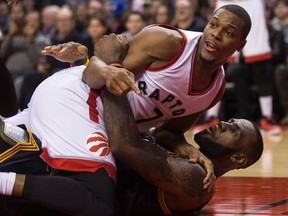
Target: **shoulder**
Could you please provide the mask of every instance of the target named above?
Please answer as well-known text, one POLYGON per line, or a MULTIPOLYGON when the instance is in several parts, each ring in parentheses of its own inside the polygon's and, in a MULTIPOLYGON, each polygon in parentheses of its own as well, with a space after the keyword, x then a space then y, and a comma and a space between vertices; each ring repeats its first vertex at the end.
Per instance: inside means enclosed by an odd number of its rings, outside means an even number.
POLYGON ((134 40, 138 40, 144 38, 150 42, 154 43, 173 42, 177 41, 176 42, 180 43, 184 40, 183 39, 180 33, 180 30, 177 29, 172 27, 166 26, 154 25, 150 25, 152 26, 148 26, 141 31, 134 39, 134 40))
POLYGON ((178 30, 164 27, 160 26, 149 26, 145 28, 134 37, 129 44, 129 50, 134 51, 138 53, 141 52, 140 55, 144 53, 152 59, 152 61, 168 61, 174 58, 178 53, 181 47, 184 40, 182 36, 178 30))

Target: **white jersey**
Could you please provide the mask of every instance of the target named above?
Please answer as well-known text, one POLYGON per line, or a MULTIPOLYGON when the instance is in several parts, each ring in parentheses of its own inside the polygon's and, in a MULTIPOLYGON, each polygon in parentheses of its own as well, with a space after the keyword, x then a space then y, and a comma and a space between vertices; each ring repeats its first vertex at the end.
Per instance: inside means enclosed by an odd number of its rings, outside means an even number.
POLYGON ((178 30, 184 40, 180 51, 176 57, 172 61, 161 67, 157 68, 148 68, 137 81, 137 85, 142 91, 141 97, 132 92, 127 95, 134 114, 139 130, 143 131, 155 126, 157 123, 167 119, 181 117, 196 113, 207 109, 222 90, 225 86, 225 76, 223 68, 219 68, 211 84, 205 90, 194 92, 191 88, 193 81, 193 77, 194 59, 197 48, 197 45, 202 33, 180 30, 178 30))
MULTIPOLYGON (((43 153, 40 155, 49 165, 57 169, 76 171, 96 171, 99 167, 104 167, 112 177, 115 177, 115 163, 109 148, 106 134, 104 129, 102 100, 99 95, 99 91, 92 91, 86 84, 82 82, 82 73, 85 67, 81 66, 66 69, 56 73, 41 83, 37 88, 34 93, 27 109, 18 115, 7 120, 12 123, 17 124, 25 123, 42 142, 43 153)), ((127 95, 141 132, 155 126, 159 122, 167 119, 185 116, 205 110, 211 105, 225 86, 224 72, 220 67, 214 79, 208 87, 202 91, 196 92, 192 91, 191 88, 193 81, 193 63, 198 41, 202 34, 184 31, 179 31, 184 39, 183 45, 177 57, 163 67, 157 68, 149 68, 137 81, 138 85, 143 93, 139 96, 132 92, 127 95)))
POLYGON ((112 178, 116 180, 116 170, 115 162, 108 145, 108 140, 104 128, 102 116, 103 110, 101 100, 97 91, 90 89, 82 80, 82 73, 86 66, 80 66, 66 69, 56 73, 44 81, 38 86, 33 95, 27 109, 18 115, 6 120, 12 123, 17 124, 25 123, 30 130, 41 140, 43 150, 41 157, 52 167, 62 170, 94 172, 103 166, 112 178))
MULTIPOLYGON (((266 60, 272 57, 270 44, 269 43, 269 33, 267 28, 267 24, 265 16, 265 5, 264 0, 217 0, 216 9, 225 5, 230 4, 236 4, 242 7, 247 11, 250 16, 252 24, 251 29, 247 37, 247 42, 243 50, 243 54, 245 58, 245 63, 251 63, 266 60)), ((240 53, 236 52, 231 59, 231 61, 237 61, 240 53)))

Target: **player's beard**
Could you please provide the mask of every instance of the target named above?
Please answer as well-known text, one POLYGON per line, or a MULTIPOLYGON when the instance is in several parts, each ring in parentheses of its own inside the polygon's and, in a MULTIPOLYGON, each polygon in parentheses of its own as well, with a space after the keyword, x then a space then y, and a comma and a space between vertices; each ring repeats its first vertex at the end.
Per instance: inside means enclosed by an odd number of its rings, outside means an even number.
POLYGON ((200 148, 199 149, 204 155, 210 158, 216 159, 232 153, 235 151, 234 149, 224 146, 218 143, 211 140, 210 137, 204 135, 206 134, 202 132, 198 132, 200 133, 195 134, 194 138, 195 142, 199 145, 200 148))

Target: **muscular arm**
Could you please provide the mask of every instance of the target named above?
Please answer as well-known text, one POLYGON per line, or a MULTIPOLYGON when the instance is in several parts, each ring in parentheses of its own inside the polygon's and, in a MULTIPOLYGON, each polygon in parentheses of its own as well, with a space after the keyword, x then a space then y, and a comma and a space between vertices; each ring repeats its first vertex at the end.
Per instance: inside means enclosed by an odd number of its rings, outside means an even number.
MULTIPOLYGON (((208 201, 211 197, 211 193, 204 191, 202 182, 206 174, 204 170, 200 165, 189 163, 187 159, 173 157, 167 154, 160 146, 152 144, 147 141, 142 140, 137 129, 135 121, 129 104, 126 97, 116 97, 105 90, 103 91, 104 101, 104 117, 105 125, 108 136, 111 149, 114 155, 120 160, 126 163, 140 175, 152 184, 164 191, 165 199, 171 212, 182 212, 195 210, 201 205, 208 201), (180 202, 175 202, 176 199, 180 202)), ((173 142, 172 138, 169 142, 173 142)))
MULTIPOLYGON (((204 188, 209 188, 210 190, 213 186, 215 178, 214 171, 214 167, 211 161, 197 149, 191 145, 187 143, 183 134, 189 129, 194 126, 194 125, 205 110, 204 111, 180 118, 172 119, 167 120, 164 122, 159 123, 154 131, 154 136, 157 142, 158 143, 168 149, 181 155, 184 155, 190 158, 195 162, 197 162, 204 166, 207 174, 203 182, 204 184, 204 188), (168 134, 172 135, 173 137, 177 137, 177 140, 181 140, 175 144, 169 141, 168 134)), ((213 107, 221 98, 224 93, 224 88, 222 88, 207 109, 213 107)))
POLYGON ((95 45, 94 55, 98 58, 91 59, 93 62, 84 70, 83 79, 91 88, 102 88, 106 81, 105 77, 108 72, 109 74, 109 68, 106 64, 115 63, 122 63, 124 68, 134 73, 136 77, 149 67, 158 67, 163 65, 174 58, 178 53, 183 41, 181 35, 176 31, 167 29, 160 27, 150 27, 143 30, 136 36, 132 40, 129 44, 129 47, 126 55, 123 60, 123 61, 113 57, 111 55, 119 55, 118 52, 123 52, 123 49, 115 49, 115 38, 111 35, 105 38, 99 43, 95 45), (110 59, 114 58, 114 62, 110 59), (99 61, 100 58, 103 61, 99 61), (107 55, 107 53, 111 54, 107 55))

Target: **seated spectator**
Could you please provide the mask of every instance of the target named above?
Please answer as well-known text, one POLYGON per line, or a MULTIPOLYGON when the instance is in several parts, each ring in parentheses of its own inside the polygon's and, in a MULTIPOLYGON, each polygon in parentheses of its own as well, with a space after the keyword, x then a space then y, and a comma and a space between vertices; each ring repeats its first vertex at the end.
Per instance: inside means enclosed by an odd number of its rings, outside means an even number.
POLYGON ((140 12, 134 11, 132 11, 127 14, 125 19, 124 22, 125 27, 127 31, 126 31, 121 34, 125 34, 127 36, 127 40, 130 40, 145 27, 145 22, 143 14, 140 12))
MULTIPOLYGON (((56 31, 51 38, 52 44, 58 44, 65 43, 71 41, 79 42, 83 40, 77 33, 74 28, 75 26, 75 21, 74 19, 72 10, 66 7, 65 8, 61 8, 56 18, 56 31)), ((61 69, 69 67, 70 65, 66 63, 60 62, 54 59, 55 58, 48 57, 47 61, 48 60, 50 71, 48 72, 53 73, 61 69)))
POLYGON ((197 16, 195 16, 196 10, 196 6, 192 1, 188 0, 177 0, 175 4, 175 27, 185 30, 196 31, 201 32, 203 31, 206 24, 203 19, 202 19, 197 16))
POLYGON ((153 23, 160 24, 171 24, 172 20, 174 16, 174 12, 170 5, 166 4, 162 4, 157 8, 156 12, 154 16, 153 23))
POLYGON ((88 48, 88 53, 89 57, 91 57, 93 56, 94 44, 98 42, 104 35, 107 31, 108 27, 107 26, 107 22, 104 16, 100 15, 96 15, 91 17, 90 18, 88 24, 87 33, 88 31, 88 35, 85 40, 84 38, 83 44, 88 48))

